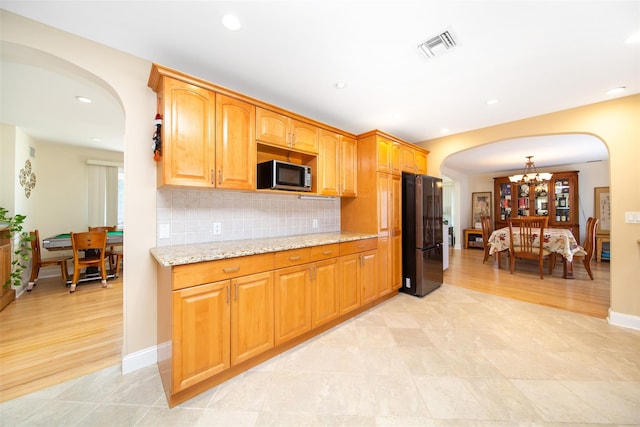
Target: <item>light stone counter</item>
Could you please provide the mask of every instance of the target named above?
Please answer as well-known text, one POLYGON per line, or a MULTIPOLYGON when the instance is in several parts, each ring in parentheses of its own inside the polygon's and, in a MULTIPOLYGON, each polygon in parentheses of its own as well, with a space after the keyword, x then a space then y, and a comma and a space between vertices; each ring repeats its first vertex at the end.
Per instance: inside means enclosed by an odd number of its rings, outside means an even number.
POLYGON ((150 252, 159 264, 166 267, 215 260, 245 256, 301 248, 377 237, 377 234, 369 234, 345 232, 337 232, 333 233, 323 233, 282 237, 242 240, 181 245, 151 248, 150 252))

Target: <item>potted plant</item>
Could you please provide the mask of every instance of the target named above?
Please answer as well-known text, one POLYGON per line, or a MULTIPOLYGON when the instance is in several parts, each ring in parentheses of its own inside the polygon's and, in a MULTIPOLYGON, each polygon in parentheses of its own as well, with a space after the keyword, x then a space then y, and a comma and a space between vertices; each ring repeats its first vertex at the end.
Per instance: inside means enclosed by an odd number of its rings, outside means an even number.
POLYGON ((8 210, 0 206, 0 228, 4 228, 3 232, 7 233, 12 243, 17 242, 12 252, 10 271, 8 279, 2 285, 3 289, 8 289, 12 285, 17 286, 21 286, 22 282, 22 273, 27 268, 27 264, 31 258, 31 252, 29 243, 31 239, 28 232, 23 231, 23 223, 26 218, 24 215, 16 214, 13 216, 8 216, 8 210))

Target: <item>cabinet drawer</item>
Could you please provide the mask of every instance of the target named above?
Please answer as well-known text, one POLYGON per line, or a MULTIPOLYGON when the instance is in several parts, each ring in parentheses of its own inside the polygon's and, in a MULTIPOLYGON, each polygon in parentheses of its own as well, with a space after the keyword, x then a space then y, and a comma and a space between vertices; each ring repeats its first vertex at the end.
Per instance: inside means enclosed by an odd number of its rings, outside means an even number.
POLYGON ((181 265, 173 267, 173 290, 182 289, 188 287, 247 275, 264 271, 272 270, 274 266, 274 260, 272 252, 264 254, 210 261, 193 264, 181 265))
POLYGON ((369 239, 359 240, 354 241, 344 242, 340 243, 340 255, 346 255, 370 250, 377 249, 377 238, 373 238, 369 239))
POLYGON ((275 268, 281 268, 298 265, 310 262, 311 256, 311 252, 310 248, 303 248, 297 249, 277 252, 275 254, 275 268))
POLYGON ((339 254, 339 244, 337 243, 335 244, 331 244, 311 247, 311 261, 318 261, 337 257, 339 254))

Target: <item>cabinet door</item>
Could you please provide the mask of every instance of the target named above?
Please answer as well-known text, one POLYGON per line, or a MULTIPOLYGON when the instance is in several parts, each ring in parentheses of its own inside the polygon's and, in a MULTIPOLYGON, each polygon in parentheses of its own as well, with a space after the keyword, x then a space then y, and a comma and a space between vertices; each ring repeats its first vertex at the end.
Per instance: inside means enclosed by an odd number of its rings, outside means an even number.
POLYGON ((263 142, 284 147, 289 147, 290 139, 290 135, 289 118, 283 115, 267 110, 260 108, 256 108, 256 139, 263 142))
POLYGON ((401 149, 402 171, 405 171, 414 173, 417 171, 415 159, 415 151, 409 147, 403 146, 401 149))
POLYGON ((313 265, 311 286, 312 292, 312 329, 338 317, 339 315, 339 295, 338 286, 339 282, 338 267, 336 258, 318 262, 313 265))
POLYGON ((231 280, 232 302, 231 343, 231 364, 235 365, 274 347, 274 292, 273 272, 264 272, 231 280))
POLYGON ((202 381, 230 367, 230 318, 229 281, 222 281, 189 288, 173 292, 173 343, 172 392, 175 393, 202 381))
MULTIPOLYGON (((360 266, 361 304, 364 304, 375 299, 378 285, 378 271, 379 263, 377 258, 378 252, 374 250, 373 251, 364 252, 359 255, 360 266)), ((385 239, 379 239, 378 241, 379 249, 385 245, 380 241, 385 239)))
POLYGON ((340 315, 350 312, 360 306, 361 284, 360 254, 356 254, 348 255, 340 257, 338 264, 339 272, 339 284, 340 290, 339 299, 340 315))
POLYGON ((427 174, 427 153, 417 150, 415 152, 415 157, 416 173, 421 174, 427 174))
POLYGON ((275 273, 275 344, 279 345, 311 329, 311 307, 310 274, 311 268, 309 264, 276 270, 275 273))
POLYGON ((391 173, 392 169, 392 151, 393 143, 389 140, 382 137, 377 137, 377 171, 391 173))
MULTIPOLYGON (((495 204, 495 213, 496 211, 495 226, 496 229, 508 226, 507 225, 507 219, 512 216, 513 201, 512 200, 513 186, 507 177, 501 177, 497 178, 494 178, 494 191, 496 195, 495 204)), ((517 200, 516 196, 513 200, 517 200)))
POLYGON ((551 227, 566 228, 570 228, 578 241, 580 241, 579 227, 578 184, 578 172, 568 172, 554 173, 550 182, 549 189, 554 202, 550 207, 550 214, 549 223, 551 227))
POLYGON ((255 136, 255 107, 251 104, 226 96, 218 94, 216 98, 216 186, 219 188, 255 190, 256 182, 256 162, 257 150, 255 136))
POLYGON ((291 119, 291 134, 292 132, 291 148, 299 151, 303 151, 316 154, 318 153, 319 139, 318 132, 319 134, 319 129, 315 126, 291 119))
POLYGON ((340 157, 339 175, 340 185, 340 192, 343 197, 357 197, 357 140, 345 136, 341 136, 339 153, 340 157))
POLYGON ((401 147, 400 143, 392 142, 391 149, 391 173, 395 175, 401 175, 402 173, 401 147))
POLYGON ((377 194, 378 198, 377 202, 378 216, 378 236, 389 236, 392 225, 390 215, 390 205, 392 202, 391 198, 392 186, 392 175, 383 173, 377 173, 377 194))
POLYGON ((202 187, 214 187, 213 173, 215 153, 214 135, 215 115, 215 94, 207 90, 169 78, 165 78, 163 86, 163 94, 164 116, 163 139, 161 167, 162 171, 158 176, 159 185, 184 185, 202 187))
POLYGON ((387 294, 391 291, 393 282, 392 277, 393 272, 392 257, 392 247, 391 249, 392 240, 388 237, 379 237, 378 242, 378 254, 377 258, 378 266, 377 268, 378 274, 375 282, 365 282, 363 277, 362 300, 362 305, 374 299, 378 296, 387 294))
POLYGON ((318 190, 320 194, 335 196, 340 195, 339 184, 340 135, 324 130, 320 130, 320 152, 318 158, 319 169, 318 172, 318 190))
POLYGON ((390 263, 391 265, 390 290, 400 288, 402 283, 402 211, 401 177, 397 176, 393 176, 392 180, 391 203, 391 222, 392 226, 391 233, 390 263))

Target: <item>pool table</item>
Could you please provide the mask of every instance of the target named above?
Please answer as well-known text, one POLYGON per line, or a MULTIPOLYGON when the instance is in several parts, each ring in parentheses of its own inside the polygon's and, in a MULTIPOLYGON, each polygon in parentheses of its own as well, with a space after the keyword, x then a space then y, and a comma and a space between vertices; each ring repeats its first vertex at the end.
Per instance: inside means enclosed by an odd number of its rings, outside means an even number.
MULTIPOLYGON (((42 240, 43 247, 48 250, 68 250, 72 248, 70 234, 68 233, 58 234, 58 235, 46 238, 42 240)), ((107 246, 119 246, 123 244, 123 238, 124 232, 122 231, 107 232, 107 246)))

